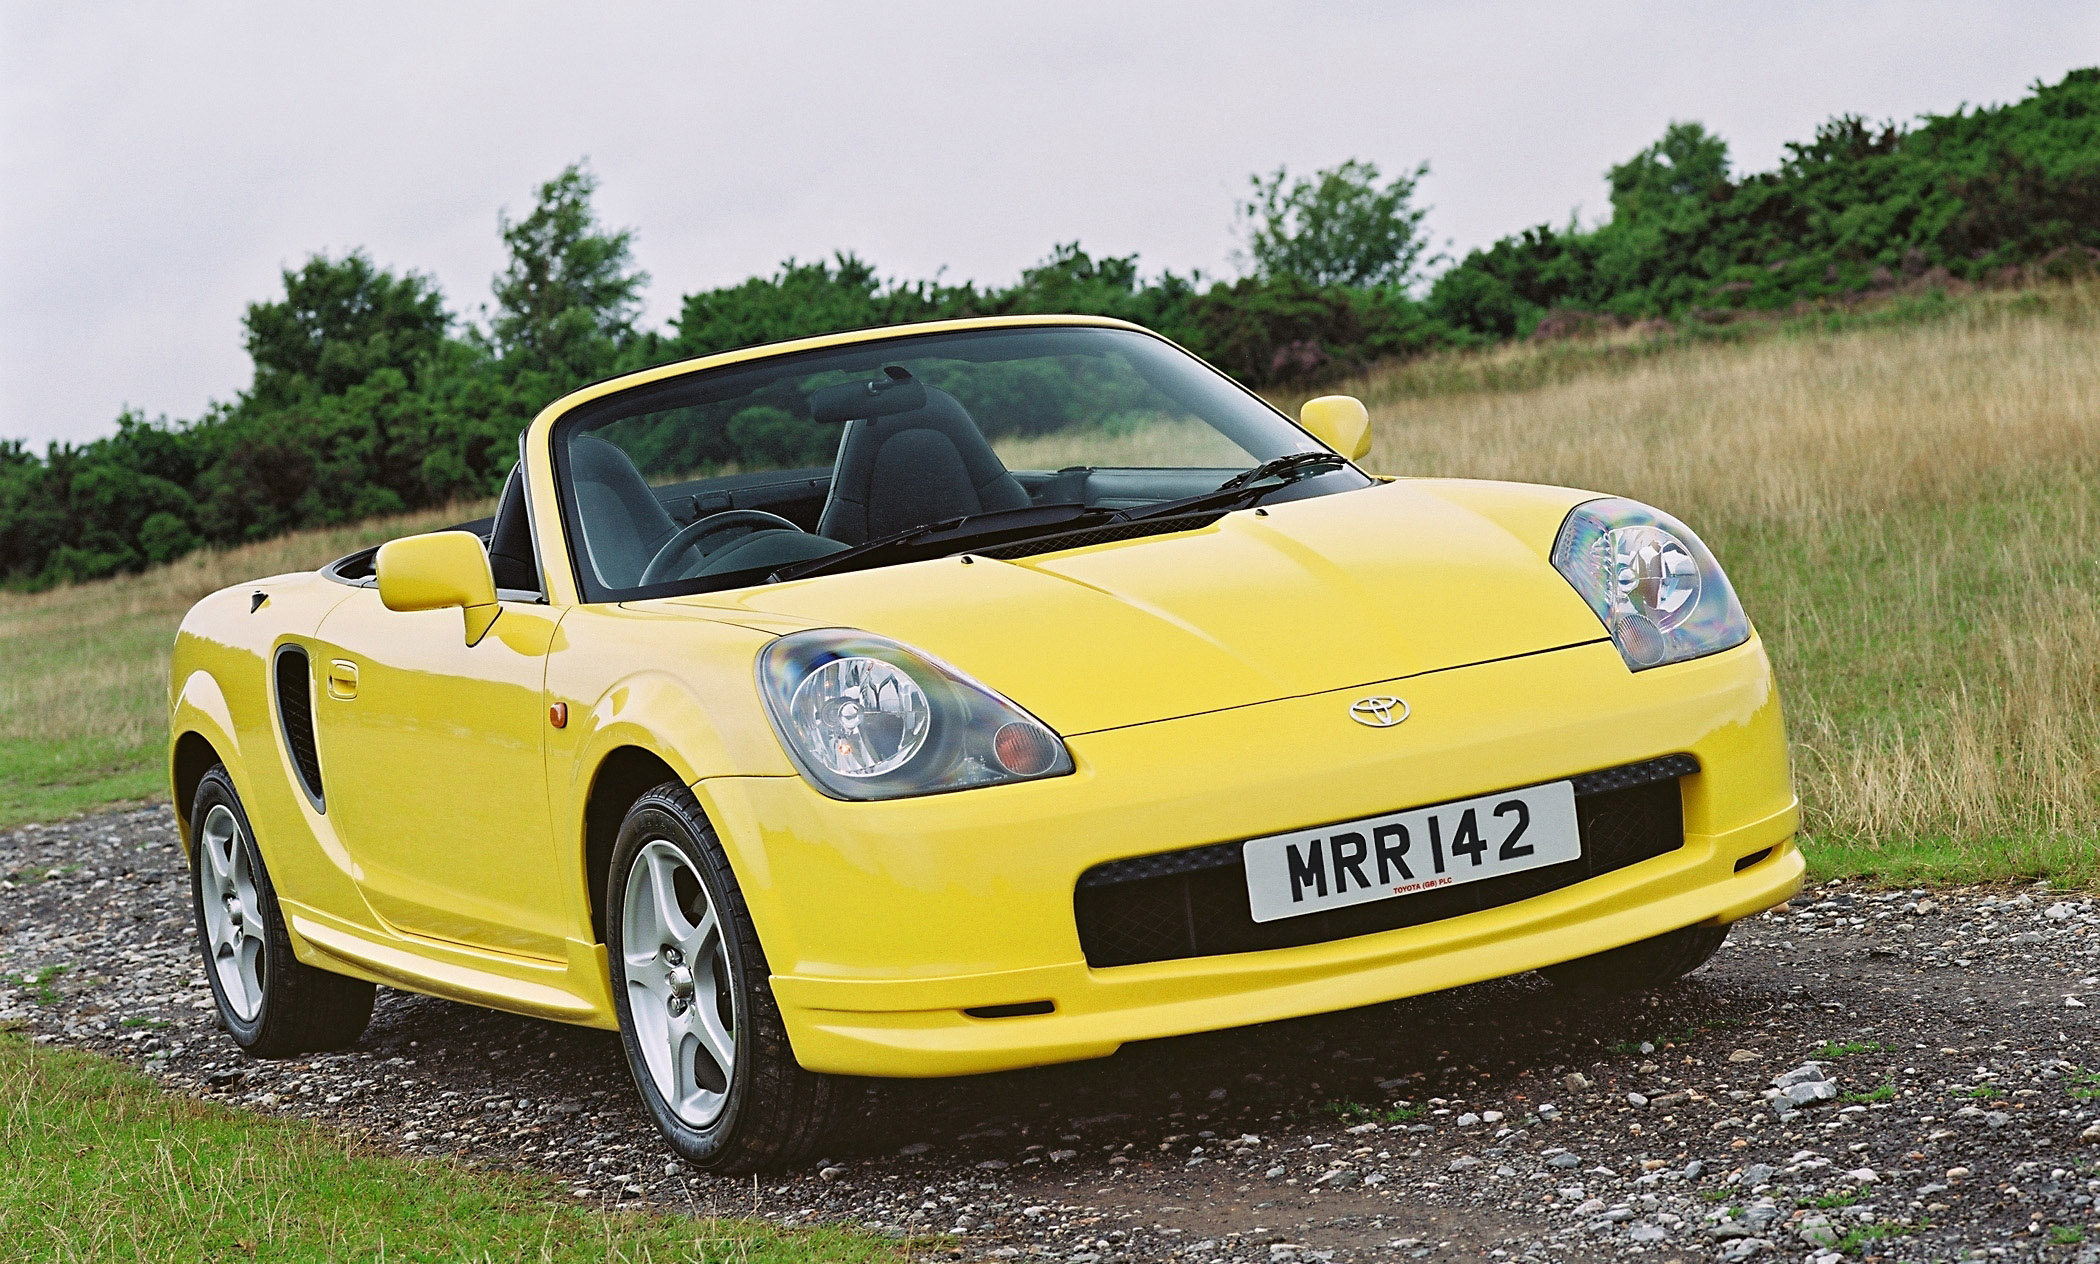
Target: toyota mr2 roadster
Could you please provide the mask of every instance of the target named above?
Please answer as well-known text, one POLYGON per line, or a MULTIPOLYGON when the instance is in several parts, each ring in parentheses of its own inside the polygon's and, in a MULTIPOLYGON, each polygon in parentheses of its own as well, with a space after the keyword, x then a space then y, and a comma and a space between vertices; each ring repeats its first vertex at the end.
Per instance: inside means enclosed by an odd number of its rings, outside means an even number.
POLYGON ((344 1046, 367 1026, 376 984, 618 1033, 641 1100, 675 1151, 702 1168, 733 1172, 793 1161, 819 1144, 855 1078, 948 1076, 1107 1056, 1124 1043, 1332 1011, 1534 970, 1569 988, 1652 988, 1705 962, 1736 921, 1787 899, 1804 873, 1781 712, 1767 657, 1720 565, 1695 533, 1661 508, 1563 487, 1371 475, 1368 412, 1345 395, 1312 399, 1295 421, 1160 336, 1111 319, 1035 317, 946 322, 809 339, 657 367, 571 393, 532 421, 492 517, 214 593, 188 613, 172 657, 170 770, 207 974, 226 1030, 259 1058, 344 1046))

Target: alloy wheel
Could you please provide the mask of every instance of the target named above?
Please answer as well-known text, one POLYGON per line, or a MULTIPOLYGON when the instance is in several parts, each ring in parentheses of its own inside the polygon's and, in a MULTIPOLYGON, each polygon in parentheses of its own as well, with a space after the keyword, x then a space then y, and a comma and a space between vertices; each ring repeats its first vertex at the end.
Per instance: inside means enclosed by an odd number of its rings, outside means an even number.
POLYGON ((622 949, 629 1008, 637 1042, 658 1092, 680 1121, 691 1127, 706 1127, 722 1112, 735 1073, 736 1006, 716 908, 692 860, 670 840, 654 837, 642 845, 628 871, 623 907, 622 949))
POLYGON ((267 969, 267 940, 253 871, 238 819, 228 807, 219 803, 208 812, 199 841, 201 857, 200 900, 212 966, 226 1002, 242 1023, 254 1022, 261 1008, 267 969))

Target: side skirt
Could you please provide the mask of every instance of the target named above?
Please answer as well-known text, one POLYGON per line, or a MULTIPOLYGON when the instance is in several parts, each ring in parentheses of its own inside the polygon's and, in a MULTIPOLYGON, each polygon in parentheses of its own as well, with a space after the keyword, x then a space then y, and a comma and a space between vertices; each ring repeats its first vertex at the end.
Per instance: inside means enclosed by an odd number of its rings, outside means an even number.
POLYGON ((382 937, 306 906, 281 900, 300 958, 309 964, 405 990, 535 1018, 613 1030, 617 1027, 609 989, 609 966, 603 946, 568 940, 568 960, 561 962, 488 953, 431 940, 404 936, 382 937))

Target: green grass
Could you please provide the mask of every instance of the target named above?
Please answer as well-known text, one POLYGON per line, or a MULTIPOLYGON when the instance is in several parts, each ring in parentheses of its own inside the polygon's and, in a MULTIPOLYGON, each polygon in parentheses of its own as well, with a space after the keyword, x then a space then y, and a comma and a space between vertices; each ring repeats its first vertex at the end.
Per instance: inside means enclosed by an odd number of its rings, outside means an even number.
POLYGON ((1897 1096, 1897 1090, 1894 1085, 1885 1083, 1871 1090, 1844 1094, 1839 1099, 1840 1103, 1855 1104, 1870 1104, 1891 1101, 1897 1096))
POLYGON ((1922 1222, 1916 1226, 1878 1222, 1849 1230, 1836 1244, 1835 1249, 1844 1253, 1865 1253, 1865 1249, 1874 1243, 1909 1235, 1926 1226, 1922 1222))
POLYGON ((1814 1207, 1819 1209, 1828 1210, 1856 1205, 1864 1199, 1864 1192, 1856 1188, 1826 1193, 1801 1205, 1814 1207))
POLYGON ((47 1261, 485 1261, 790 1264, 904 1261, 905 1245, 842 1229, 783 1230, 758 1223, 600 1210, 580 1204, 542 1179, 370 1152, 308 1123, 245 1114, 163 1092, 128 1069, 92 1055, 36 1048, 11 1035, 0 1036, 0 1258, 47 1261))
POLYGON ((55 982, 66 973, 69 967, 64 964, 53 964, 23 976, 23 982, 28 989, 31 998, 41 1005, 56 1005, 61 998, 55 982))
POLYGON ((120 803, 143 800, 165 792, 165 778, 152 759, 160 745, 98 736, 77 739, 49 740, 14 738, 0 740, 0 827, 28 821, 52 820, 120 803))
POLYGON ((1373 1107, 1349 1099, 1326 1102, 1319 1107, 1320 1111, 1350 1125, 1368 1122, 1391 1123, 1404 1123, 1416 1121, 1427 1116, 1429 1109, 1426 1105, 1401 1105, 1373 1107))
POLYGON ((2082 1243, 2085 1239, 2085 1230, 2083 1226, 2065 1225, 2057 1225, 2050 1228, 2048 1232, 2048 1242, 2057 1245, 2072 1245, 2082 1243))
POLYGON ((2089 638, 2100 622, 2100 551, 2066 546, 2100 526, 2100 483, 2038 474, 2001 498, 1835 522, 1821 529, 1744 529, 1723 542, 1770 649, 1790 706, 1790 722, 1812 838, 1810 858, 1819 875, 1871 875, 1888 884, 2025 880, 2045 876, 2076 884, 2100 882, 2100 851, 2093 842, 2100 735, 2090 691, 2095 659, 2089 638), (2049 615, 2022 608, 2038 601, 2056 604, 2049 615))
POLYGON ((1864 1052, 1881 1052, 1885 1046, 1874 1042, 1847 1042, 1827 1042, 1811 1053, 1809 1059, 1819 1061, 1840 1059, 1864 1052))
POLYGON ((2074 1098, 2080 1100, 2093 1100, 2100 1099, 2100 1072, 2082 1069, 2070 1073, 2066 1081, 2067 1092, 2074 1098))

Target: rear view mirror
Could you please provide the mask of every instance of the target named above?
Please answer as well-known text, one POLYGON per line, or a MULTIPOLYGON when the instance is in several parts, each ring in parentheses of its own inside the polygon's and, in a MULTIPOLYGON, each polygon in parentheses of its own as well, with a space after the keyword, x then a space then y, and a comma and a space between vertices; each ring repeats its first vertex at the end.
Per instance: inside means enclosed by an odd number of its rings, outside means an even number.
POLYGON ((444 531, 401 538, 382 545, 376 557, 377 586, 381 602, 392 611, 419 611, 458 607, 464 611, 466 644, 476 645, 501 612, 491 567, 479 537, 464 531, 444 531))
POLYGON ((1371 452, 1372 440, 1370 422, 1365 405, 1350 395, 1327 395, 1308 400, 1301 408, 1299 424, 1328 447, 1353 461, 1367 456, 1371 452))
POLYGON ((881 379, 843 383, 817 390, 810 397, 811 417, 819 423, 835 423, 858 419, 870 419, 914 411, 926 407, 928 396, 926 387, 900 366, 887 366, 881 379))

